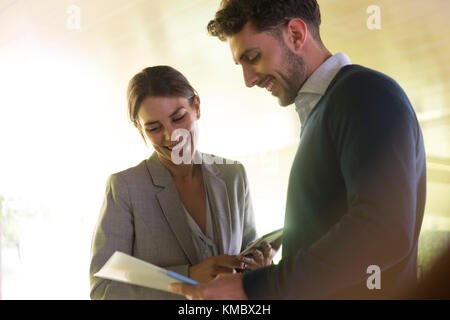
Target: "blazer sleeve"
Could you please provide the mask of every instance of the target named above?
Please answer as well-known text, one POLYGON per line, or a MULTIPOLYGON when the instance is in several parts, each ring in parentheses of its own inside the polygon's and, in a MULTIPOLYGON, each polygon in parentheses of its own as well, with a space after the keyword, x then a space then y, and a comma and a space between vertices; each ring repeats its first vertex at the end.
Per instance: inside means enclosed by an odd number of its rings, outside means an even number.
POLYGON ((411 252, 414 242, 417 183, 416 166, 423 166, 416 158, 424 159, 424 152, 420 145, 420 131, 417 121, 407 98, 402 89, 392 82, 378 76, 371 77, 356 76, 340 89, 331 102, 333 112, 329 113, 328 129, 334 145, 347 192, 348 211, 330 230, 308 248, 301 248, 296 254, 283 258, 278 265, 255 270, 244 275, 243 284, 249 298, 258 299, 312 299, 328 297, 348 287, 367 281, 367 268, 371 265, 378 265, 382 272, 398 263, 411 252))
MULTIPOLYGON (((90 275, 90 295, 91 299, 111 299, 115 300, 120 299, 175 299, 183 297, 161 291, 94 277, 94 274, 99 271, 116 250, 133 256, 134 230, 134 223, 132 203, 130 199, 130 195, 125 181, 118 174, 114 174, 109 177, 107 184, 105 198, 101 209, 99 219, 97 223, 92 241, 91 252, 90 275)), ((188 265, 175 266, 167 267, 166 268, 187 276, 188 272, 188 265)))
POLYGON ((257 239, 257 234, 255 225, 255 221, 252 200, 248 180, 244 166, 240 163, 239 166, 243 179, 243 201, 242 205, 243 211, 243 231, 242 246, 241 251, 243 250, 253 242, 257 239))
POLYGON ((118 175, 111 175, 108 180, 106 189, 106 193, 92 241, 91 252, 90 277, 90 293, 91 299, 122 299, 126 296, 134 296, 133 286, 117 282, 94 277, 94 273, 98 272, 115 251, 120 251, 127 254, 132 255, 134 234, 133 219, 128 191, 124 183, 119 181, 118 175))

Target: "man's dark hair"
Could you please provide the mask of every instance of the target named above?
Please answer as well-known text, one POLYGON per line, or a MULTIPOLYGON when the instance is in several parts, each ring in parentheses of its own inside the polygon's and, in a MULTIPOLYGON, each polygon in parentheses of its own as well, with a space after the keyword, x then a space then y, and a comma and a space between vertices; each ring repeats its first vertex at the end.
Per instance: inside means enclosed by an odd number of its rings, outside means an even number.
POLYGON ((285 25, 293 18, 301 18, 307 25, 310 33, 316 41, 321 42, 319 30, 321 22, 320 8, 316 0, 222 0, 219 10, 216 13, 215 18, 208 23, 207 30, 210 35, 217 37, 224 42, 228 37, 240 32, 246 23, 250 21, 258 32, 271 31, 275 35, 279 35, 279 27, 285 25))

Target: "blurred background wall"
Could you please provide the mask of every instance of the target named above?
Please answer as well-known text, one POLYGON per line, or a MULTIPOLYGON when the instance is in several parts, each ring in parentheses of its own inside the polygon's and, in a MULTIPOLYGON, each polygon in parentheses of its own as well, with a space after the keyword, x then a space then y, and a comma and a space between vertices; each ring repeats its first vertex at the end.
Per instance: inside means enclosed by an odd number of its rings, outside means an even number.
MULTIPOLYGON (((0 195, 1 251, 0 286, 2 299, 89 299, 88 277, 90 242, 103 198, 107 175, 135 165, 152 154, 127 118, 125 93, 129 79, 140 70, 151 65, 168 64, 183 72, 200 94, 202 112, 199 150, 242 161, 246 165, 260 235, 283 225, 285 197, 290 166, 299 140, 299 119, 293 107, 283 108, 265 90, 245 88, 240 67, 234 65, 227 44, 208 36, 205 27, 218 8, 219 0, 40 0, 0 0, 0 195)), ((428 157, 428 188, 426 213, 421 236, 419 277, 448 242, 450 229, 450 3, 446 0, 371 0, 319 0, 322 12, 322 39, 333 53, 346 52, 353 62, 384 72, 398 81, 410 98, 422 127, 428 157)))

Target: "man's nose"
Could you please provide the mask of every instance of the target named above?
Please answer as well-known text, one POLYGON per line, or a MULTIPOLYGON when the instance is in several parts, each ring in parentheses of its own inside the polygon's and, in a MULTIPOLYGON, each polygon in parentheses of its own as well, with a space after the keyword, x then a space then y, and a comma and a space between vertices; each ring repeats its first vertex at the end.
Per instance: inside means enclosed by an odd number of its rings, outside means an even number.
POLYGON ((250 88, 257 84, 258 80, 259 80, 258 76, 256 72, 254 72, 253 68, 252 68, 248 66, 242 66, 244 79, 246 86, 250 88))

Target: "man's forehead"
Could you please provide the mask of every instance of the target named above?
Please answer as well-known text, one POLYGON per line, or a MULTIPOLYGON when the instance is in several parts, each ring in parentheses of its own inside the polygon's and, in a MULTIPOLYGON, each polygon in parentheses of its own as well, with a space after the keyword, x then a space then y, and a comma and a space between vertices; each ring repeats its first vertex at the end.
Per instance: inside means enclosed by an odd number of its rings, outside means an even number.
POLYGON ((243 28, 240 32, 228 37, 228 42, 232 55, 233 59, 236 64, 239 64, 240 60, 245 53, 252 50, 259 48, 258 40, 262 35, 264 33, 256 32, 249 21, 243 28))

